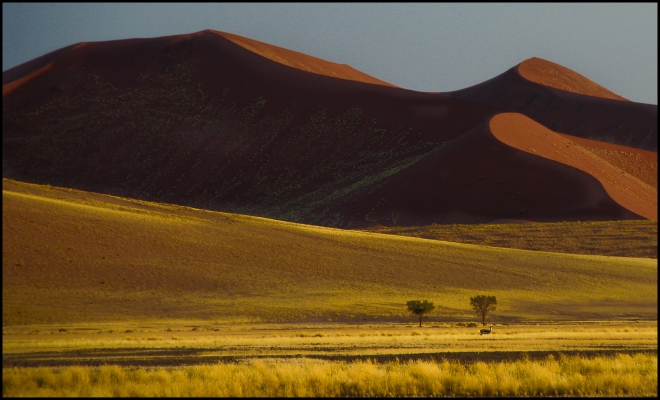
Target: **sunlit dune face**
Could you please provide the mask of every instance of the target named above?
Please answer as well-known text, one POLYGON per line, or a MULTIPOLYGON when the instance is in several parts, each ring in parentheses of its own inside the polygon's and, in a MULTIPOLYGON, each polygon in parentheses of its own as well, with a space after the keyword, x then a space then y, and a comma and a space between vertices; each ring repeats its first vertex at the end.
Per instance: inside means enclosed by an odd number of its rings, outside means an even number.
POLYGON ((658 162, 658 156, 657 152, 622 146, 605 142, 587 139, 565 134, 559 133, 559 135, 574 142, 584 148, 626 173, 631 175, 657 190, 658 184, 657 166, 658 162))
POLYGON ((521 76, 530 81, 553 88, 575 93, 614 100, 629 101, 579 74, 558 64, 545 60, 539 58, 533 57, 519 64, 518 71, 521 76))
POLYGON ((560 135, 544 127, 533 120, 521 114, 515 113, 501 113, 492 118, 489 124, 491 131, 496 138, 504 143, 517 149, 567 165, 589 174, 598 180, 611 198, 622 206, 635 213, 649 219, 657 219, 657 189, 628 174, 570 140, 565 136, 560 135))
POLYGON ((297 69, 322 75, 361 82, 394 87, 396 86, 363 73, 353 68, 346 64, 339 64, 327 61, 301 53, 247 38, 228 33, 216 31, 211 31, 217 34, 244 48, 271 60, 297 69))

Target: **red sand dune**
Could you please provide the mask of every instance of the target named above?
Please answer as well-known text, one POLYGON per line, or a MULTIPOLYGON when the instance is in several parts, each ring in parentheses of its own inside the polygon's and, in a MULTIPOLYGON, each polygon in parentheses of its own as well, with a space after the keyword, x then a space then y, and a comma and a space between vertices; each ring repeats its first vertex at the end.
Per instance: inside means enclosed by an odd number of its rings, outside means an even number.
MULTIPOLYGON (((3 72, 3 177, 122 196, 315 224, 352 228, 374 225, 422 225, 437 222, 486 222, 504 219, 549 220, 632 219, 649 218, 649 188, 629 175, 649 179, 643 173, 653 166, 649 156, 643 169, 633 156, 625 156, 629 173, 610 177, 526 152, 526 146, 535 146, 532 135, 514 148, 501 142, 489 128, 490 118, 498 114, 501 106, 468 99, 403 90, 344 66, 230 34, 206 31, 187 35, 78 44, 3 72), (632 194, 626 199, 626 190, 642 190, 632 194)), ((554 113, 573 107, 599 109, 593 99, 640 110, 640 104, 569 93, 530 82, 514 72, 506 78, 512 87, 501 86, 501 76, 491 81, 512 99, 534 93, 541 97, 559 92, 570 97, 553 97, 554 113)), ((619 125, 606 125, 599 135, 605 136, 619 125)), ((505 117, 513 126, 526 125, 514 117, 505 117)), ((621 146, 607 145, 623 154, 643 154, 622 150, 621 146)), ((565 138, 553 133, 552 143, 559 144, 565 138)), ((569 122, 577 117, 567 111, 569 122)))
POLYGON ((637 103, 625 100, 576 73, 558 65, 538 58, 532 58, 494 78, 469 88, 442 94, 493 106, 505 111, 522 113, 554 131, 584 138, 612 143, 657 152, 657 105, 637 103))
POLYGON ((588 150, 617 168, 651 186, 657 190, 658 184, 658 153, 629 147, 615 145, 605 142, 596 141, 559 133, 559 135, 571 141, 588 150))
POLYGON ((396 87, 396 86, 378 79, 355 69, 346 64, 339 64, 327 61, 301 53, 236 35, 229 33, 210 30, 249 50, 266 58, 285 65, 305 71, 338 78, 374 84, 396 87))
POLYGON ((15 81, 33 73, 41 69, 77 46, 78 45, 74 44, 51 52, 3 72, 3 87, 8 83, 15 81))
POLYGON ((604 220, 657 218, 657 190, 627 174, 623 174, 611 165, 579 146, 567 146, 568 140, 520 114, 506 113, 496 116, 427 156, 397 176, 370 196, 370 202, 378 205, 369 211, 358 204, 347 212, 370 213, 371 222, 383 225, 421 225, 433 223, 489 223, 501 220, 520 219, 539 221, 588 220, 604 220))
POLYGON ((51 184, 123 196, 335 226, 352 226, 365 216, 324 213, 332 206, 359 201, 358 193, 369 189, 445 142, 454 139, 497 112, 493 107, 441 96, 310 73, 267 59, 211 31, 189 35, 149 39, 89 43, 62 55, 48 71, 26 81, 3 98, 3 176, 26 181, 51 184))
POLYGON ((571 70, 553 62, 534 57, 524 61, 518 65, 518 73, 524 78, 533 82, 550 87, 574 93, 615 100, 630 101, 614 93, 581 75, 571 70))
POLYGON ((494 136, 504 143, 517 149, 567 165, 587 173, 597 179, 611 198, 625 208, 639 215, 649 219, 657 219, 657 190, 615 167, 606 161, 577 145, 573 141, 546 128, 522 114, 514 113, 497 114, 490 121, 489 127, 494 136))
POLYGON ((52 67, 53 63, 49 63, 35 71, 20 78, 3 85, 3 97, 30 80, 47 71, 52 67))

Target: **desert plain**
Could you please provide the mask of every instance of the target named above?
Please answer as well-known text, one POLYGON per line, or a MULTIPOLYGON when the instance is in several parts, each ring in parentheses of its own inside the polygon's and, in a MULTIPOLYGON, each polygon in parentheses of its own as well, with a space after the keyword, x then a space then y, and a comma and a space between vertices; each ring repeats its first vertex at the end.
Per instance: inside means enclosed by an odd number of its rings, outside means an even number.
POLYGON ((3 73, 3 396, 657 396, 657 107, 628 101, 562 66, 535 57, 484 83, 452 93, 421 93, 398 88, 354 69, 228 33, 205 31, 190 35, 71 45, 3 73), (469 305, 471 296, 497 296, 497 307, 482 320, 469 305), (437 307, 420 321, 406 309, 407 300, 431 300, 437 307))
MULTIPOLYGON (((198 365, 247 365, 260 361, 263 368, 293 368, 315 362, 346 365, 367 361, 377 375, 379 366, 447 362, 463 365, 547 361, 547 357, 613 357, 657 354, 657 255, 647 254, 657 239, 657 225, 644 222, 620 223, 623 236, 634 230, 627 252, 637 250, 643 257, 608 256, 523 250, 302 225, 254 217, 125 199, 68 189, 3 180, 3 289, 3 366, 7 375, 18 368, 59 368, 115 366, 167 370, 198 365), (478 334, 481 325, 469 306, 469 297, 483 293, 497 296, 500 306, 487 320, 496 327, 487 338, 478 334), (420 326, 404 307, 407 299, 432 299, 439 309, 420 326)), ((288 382, 282 377, 270 391, 233 387, 194 390, 195 384, 143 391, 146 381, 135 381, 133 386, 97 385, 89 377, 76 384, 59 383, 27 385, 33 395, 196 395, 213 393, 225 395, 388 395, 371 387, 344 391, 329 383, 314 390, 302 374, 300 380, 288 382)), ((391 387, 391 394, 550 394, 562 385, 510 389, 457 384, 398 391, 391 387)), ((579 244, 592 228, 589 223, 566 223, 552 228, 572 233, 579 244)), ((605 385, 593 390, 603 394, 640 394, 634 390, 605 385)), ((19 385, 7 377, 6 395, 21 393, 19 385)), ((508 237, 517 224, 490 225, 508 237)), ((610 249, 608 242, 619 243, 610 233, 599 247, 610 249)), ((545 224, 523 224, 538 229, 541 236, 545 224)), ((576 245, 567 241, 553 242, 556 247, 576 245)))

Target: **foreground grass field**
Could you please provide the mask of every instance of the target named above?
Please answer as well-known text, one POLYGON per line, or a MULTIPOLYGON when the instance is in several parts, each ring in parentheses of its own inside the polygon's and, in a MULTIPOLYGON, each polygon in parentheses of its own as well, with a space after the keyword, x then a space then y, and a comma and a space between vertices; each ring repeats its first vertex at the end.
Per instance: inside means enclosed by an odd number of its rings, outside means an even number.
POLYGON ((56 326, 19 327, 3 332, 3 396, 539 396, 655 396, 657 392, 657 322, 582 322, 578 323, 497 325, 490 336, 479 336, 477 327, 467 327, 460 323, 431 323, 419 328, 415 323, 341 324, 273 324, 121 325, 91 327, 75 326, 60 329, 56 326))
POLYGON ((347 363, 312 360, 257 360, 242 364, 229 364, 194 366, 171 368, 122 368, 117 366, 22 369, 18 368, 3 370, 3 396, 150 396, 290 397, 307 396, 331 397, 348 396, 375 397, 446 396, 657 396, 657 356, 639 354, 634 356, 624 355, 591 358, 576 356, 549 357, 544 360, 487 363, 479 362, 467 365, 456 362, 413 361, 409 362, 377 364, 367 360, 347 363))
POLYGON ((469 307, 469 297, 483 293, 497 296, 499 305, 492 321, 616 319, 657 319, 657 262, 653 259, 564 254, 490 247, 308 226, 246 216, 199 210, 3 180, 3 326, 33 324, 110 322, 114 321, 211 320, 224 322, 387 321, 406 321, 405 302, 412 299, 429 299, 437 305, 431 321, 476 321, 469 307))
POLYGON ((520 396, 543 395, 594 396, 657 396, 657 263, 655 259, 566 254, 481 246, 375 233, 338 230, 120 198, 79 191, 3 180, 3 396, 520 396), (470 311, 469 298, 477 294, 497 295, 498 309, 486 319, 495 326, 491 335, 479 336, 478 318, 470 311), (438 306, 421 327, 406 311, 405 304, 410 299, 430 299, 438 306))

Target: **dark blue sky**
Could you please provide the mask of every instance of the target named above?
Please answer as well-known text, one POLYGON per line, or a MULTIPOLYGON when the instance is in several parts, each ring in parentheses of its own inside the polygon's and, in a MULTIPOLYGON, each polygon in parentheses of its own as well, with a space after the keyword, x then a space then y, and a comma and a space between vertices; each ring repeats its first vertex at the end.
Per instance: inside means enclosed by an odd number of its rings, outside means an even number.
POLYGON ((528 58, 535 56, 555 62, 575 71, 616 93, 633 101, 657 104, 658 70, 658 6, 654 3, 622 4, 350 4, 171 4, 91 3, 87 4, 3 3, 3 71, 51 51, 77 42, 174 35, 212 29, 229 32, 351 66, 366 73, 407 89, 432 92, 458 90, 490 79, 528 58))

